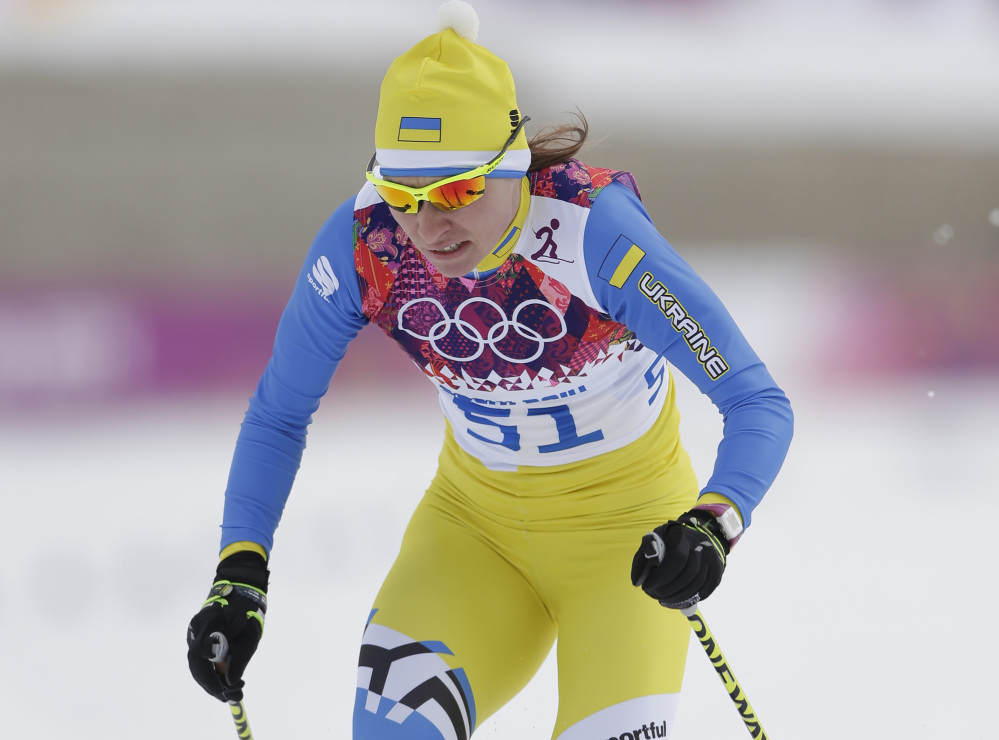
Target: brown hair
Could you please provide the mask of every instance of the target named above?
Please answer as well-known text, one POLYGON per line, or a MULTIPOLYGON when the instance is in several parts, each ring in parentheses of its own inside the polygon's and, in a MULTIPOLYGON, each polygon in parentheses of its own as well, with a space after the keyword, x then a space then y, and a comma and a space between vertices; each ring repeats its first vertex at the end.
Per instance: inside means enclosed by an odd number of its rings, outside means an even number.
POLYGON ((539 130, 529 141, 531 156, 530 173, 558 164, 565 162, 576 155, 585 143, 588 135, 588 124, 582 113, 578 112, 571 114, 576 119, 568 123, 539 130))

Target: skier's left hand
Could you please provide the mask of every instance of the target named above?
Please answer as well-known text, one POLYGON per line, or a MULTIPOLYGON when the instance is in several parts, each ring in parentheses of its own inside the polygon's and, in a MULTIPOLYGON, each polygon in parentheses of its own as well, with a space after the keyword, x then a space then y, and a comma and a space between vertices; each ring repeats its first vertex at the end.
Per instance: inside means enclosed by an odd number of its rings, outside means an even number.
POLYGON ((650 596, 668 608, 685 609, 708 597, 718 586, 723 575, 730 546, 713 514, 703 509, 695 508, 644 536, 641 544, 633 559, 631 578, 634 585, 639 586, 650 596))

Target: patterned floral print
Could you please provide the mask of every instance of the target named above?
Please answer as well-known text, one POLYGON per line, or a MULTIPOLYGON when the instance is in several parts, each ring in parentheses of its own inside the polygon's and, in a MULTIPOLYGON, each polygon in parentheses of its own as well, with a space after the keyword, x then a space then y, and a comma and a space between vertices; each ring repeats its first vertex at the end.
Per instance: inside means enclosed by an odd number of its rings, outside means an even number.
POLYGON ((532 194, 564 200, 588 208, 601 189, 613 182, 617 182, 628 188, 640 198, 640 193, 634 177, 627 172, 590 167, 576 159, 530 174, 532 194))
MULTIPOLYGON (((395 222, 388 207, 380 203, 356 212, 355 262, 362 288, 362 307, 366 316, 402 346, 427 375, 451 388, 483 390, 551 388, 566 379, 584 376, 588 368, 641 347, 629 330, 586 305, 564 285, 515 252, 496 272, 481 280, 443 277, 418 251, 395 222)), ((588 167, 576 159, 531 175, 531 195, 555 198, 588 208, 600 189, 612 182, 620 182, 637 194, 637 187, 630 173, 588 167)))

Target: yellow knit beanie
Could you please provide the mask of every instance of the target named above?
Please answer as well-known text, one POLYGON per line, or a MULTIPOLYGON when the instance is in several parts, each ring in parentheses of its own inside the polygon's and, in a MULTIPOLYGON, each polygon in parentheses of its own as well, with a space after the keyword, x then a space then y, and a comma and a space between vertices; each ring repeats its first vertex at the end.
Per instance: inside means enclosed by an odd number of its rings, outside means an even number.
MULTIPOLYGON (((512 76, 506 62, 475 42, 478 29, 478 18, 473 7, 461 0, 450 0, 441 7, 438 16, 439 32, 422 40, 392 63, 382 83, 375 131, 377 174, 383 177, 402 176, 446 176, 470 170, 487 162, 497 155, 521 120, 512 76)), ((530 149, 522 128, 498 168, 491 173, 492 177, 522 177, 530 166, 530 149)))

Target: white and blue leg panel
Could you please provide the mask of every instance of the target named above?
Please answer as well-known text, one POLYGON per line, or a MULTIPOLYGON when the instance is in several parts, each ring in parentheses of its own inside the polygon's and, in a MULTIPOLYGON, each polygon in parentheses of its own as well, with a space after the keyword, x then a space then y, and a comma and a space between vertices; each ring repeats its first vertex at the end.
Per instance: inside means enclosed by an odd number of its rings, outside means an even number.
POLYGON ((452 669, 443 657, 453 653, 441 642, 418 642, 390 628, 369 622, 365 631, 359 656, 358 679, 353 719, 353 740, 468 740, 475 726, 475 709, 470 685, 462 668, 452 669))

